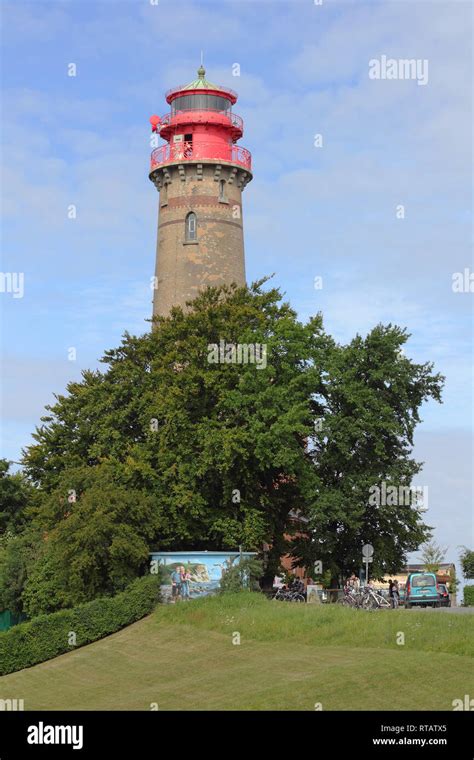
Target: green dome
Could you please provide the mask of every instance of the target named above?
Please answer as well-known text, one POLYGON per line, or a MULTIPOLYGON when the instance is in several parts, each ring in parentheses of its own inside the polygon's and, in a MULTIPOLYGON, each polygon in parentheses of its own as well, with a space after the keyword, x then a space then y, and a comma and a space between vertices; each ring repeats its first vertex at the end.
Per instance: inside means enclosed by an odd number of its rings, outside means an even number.
POLYGON ((220 86, 208 81, 205 77, 206 72, 203 66, 200 66, 197 72, 199 78, 186 85, 179 89, 184 91, 205 89, 214 90, 221 90, 225 91, 225 89, 220 86))
POLYGON ((237 99, 237 94, 229 88, 223 87, 207 80, 205 77, 206 72, 202 64, 197 71, 198 78, 188 84, 173 88, 166 93, 166 98, 168 103, 182 93, 205 91, 213 91, 219 93, 228 98, 233 103, 235 103, 237 99))

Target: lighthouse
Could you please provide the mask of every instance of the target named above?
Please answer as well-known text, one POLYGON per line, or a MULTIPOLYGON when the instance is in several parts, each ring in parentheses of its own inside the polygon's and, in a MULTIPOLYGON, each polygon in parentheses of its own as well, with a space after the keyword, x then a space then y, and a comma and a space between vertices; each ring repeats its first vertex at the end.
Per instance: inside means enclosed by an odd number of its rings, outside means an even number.
POLYGON ((167 316, 174 305, 184 307, 206 287, 227 284, 245 285, 245 271, 242 202, 242 192, 252 177, 250 152, 236 143, 243 136, 243 119, 232 111, 238 97, 234 91, 209 82, 202 64, 195 81, 168 91, 165 98, 171 109, 164 117, 152 116, 150 121, 156 145, 151 154, 150 179, 159 192, 158 225, 153 307, 153 316, 167 316))

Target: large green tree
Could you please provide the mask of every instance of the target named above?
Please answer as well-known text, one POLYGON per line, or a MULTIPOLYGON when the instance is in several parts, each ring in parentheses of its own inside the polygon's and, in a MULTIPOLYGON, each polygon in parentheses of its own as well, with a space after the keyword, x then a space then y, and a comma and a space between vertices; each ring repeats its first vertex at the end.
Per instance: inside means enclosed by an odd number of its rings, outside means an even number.
POLYGON ((321 560, 337 574, 357 563, 362 542, 373 542, 382 565, 395 569, 425 538, 428 531, 417 508, 374 508, 368 505, 369 487, 383 479, 408 485, 421 467, 409 457, 420 405, 429 397, 439 398, 441 378, 432 374, 432 366, 413 363, 401 353, 407 334, 396 327, 377 327, 364 339, 358 337, 347 346, 337 345, 324 331, 320 314, 303 325, 276 289, 265 290, 259 282, 250 289, 209 289, 197 298, 187 313, 175 308, 169 318, 160 318, 152 331, 140 337, 126 335, 120 346, 104 354, 105 371, 84 372, 82 381, 69 384, 66 395, 58 396, 24 457, 25 469, 44 496, 32 522, 42 537, 42 547, 22 591, 30 611, 42 609, 49 598, 53 607, 119 587, 129 575, 142 569, 148 545, 163 549, 255 549, 267 543, 265 579, 270 581, 291 536, 301 534, 294 545, 295 562, 321 560), (234 363, 228 349, 225 361, 217 363, 210 347, 221 343, 266 346, 259 363, 234 363))
POLYGON ((406 559, 407 552, 415 550, 430 536, 430 528, 423 523, 422 516, 425 505, 416 503, 416 498, 387 498, 371 499, 376 489, 383 498, 384 489, 409 487, 423 466, 411 457, 415 426, 420 422, 419 409, 430 396, 439 401, 443 378, 432 373, 432 363, 418 364, 405 357, 403 347, 409 337, 406 331, 394 326, 378 325, 364 338, 357 336, 346 346, 337 346, 330 352, 322 395, 318 397, 322 410, 321 417, 311 438, 311 454, 319 485, 310 509, 307 535, 296 542, 294 549, 295 560, 310 566, 317 560, 339 580, 362 565, 361 547, 366 543, 374 545, 374 555, 370 573, 375 577, 399 570, 406 559))
MULTIPOLYGON (((106 372, 85 372, 82 382, 69 384, 67 395, 59 396, 35 435, 37 443, 26 451, 25 466, 43 492, 65 500, 70 489, 75 489, 71 474, 83 467, 95 468, 105 461, 114 467, 116 484, 148 494, 153 501, 153 545, 163 549, 261 548, 263 540, 271 545, 268 561, 268 576, 275 571, 285 545, 284 534, 291 529, 291 510, 306 510, 314 488, 314 469, 306 444, 318 405, 311 397, 322 390, 322 371, 334 343, 324 334, 320 315, 302 325, 276 290, 265 291, 257 285, 253 290, 209 290, 194 302, 191 312, 184 314, 178 308, 153 331, 139 338, 126 336, 120 347, 105 354, 106 372), (223 340, 227 344, 265 345, 266 363, 210 363, 210 346, 223 340)), ((42 507, 37 518, 44 528, 51 524, 50 507, 42 507)), ((72 515, 79 507, 81 497, 69 507, 72 515)))

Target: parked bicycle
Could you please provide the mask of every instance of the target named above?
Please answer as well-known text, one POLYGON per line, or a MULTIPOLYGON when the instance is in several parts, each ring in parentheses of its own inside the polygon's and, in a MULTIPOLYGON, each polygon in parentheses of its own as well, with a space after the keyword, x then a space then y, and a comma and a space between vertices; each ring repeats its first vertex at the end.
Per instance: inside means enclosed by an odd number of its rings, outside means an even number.
POLYGON ((365 610, 386 608, 390 608, 390 603, 378 592, 369 585, 358 589, 348 586, 344 587, 344 595, 337 601, 342 605, 365 610))
POLYGON ((285 586, 278 588, 273 597, 273 601, 277 601, 298 602, 298 603, 305 602, 304 589, 304 584, 299 581, 297 581, 288 587, 285 586))
POLYGON ((364 587, 361 591, 362 599, 362 609, 371 609, 390 608, 391 604, 383 595, 376 591, 369 585, 364 587))
POLYGON ((346 606, 355 608, 359 607, 360 598, 360 594, 359 590, 347 585, 344 588, 344 595, 337 600, 339 604, 346 606))

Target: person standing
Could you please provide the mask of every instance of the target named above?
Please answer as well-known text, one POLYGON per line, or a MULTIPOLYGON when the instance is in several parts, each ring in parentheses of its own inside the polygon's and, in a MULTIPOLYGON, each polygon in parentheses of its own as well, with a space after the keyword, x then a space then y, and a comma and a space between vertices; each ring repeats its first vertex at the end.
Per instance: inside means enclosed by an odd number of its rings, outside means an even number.
POLYGON ((389 600, 392 607, 393 609, 393 583, 392 579, 389 579, 389 600))
POLYGON ((181 566, 181 592, 183 600, 189 600, 190 596, 189 591, 189 584, 191 576, 189 571, 185 570, 184 566, 181 566))
POLYGON ((171 591, 172 601, 177 602, 181 595, 181 588, 182 584, 181 579, 181 569, 178 565, 174 570, 171 575, 171 579, 172 587, 171 591))
POLYGON ((399 585, 397 580, 395 580, 394 582, 393 580, 392 591, 392 605, 393 609, 397 609, 399 605, 399 585))
POLYGON ((359 590, 360 583, 359 578, 354 574, 356 573, 352 573, 352 574, 348 580, 348 585, 355 591, 359 590))

